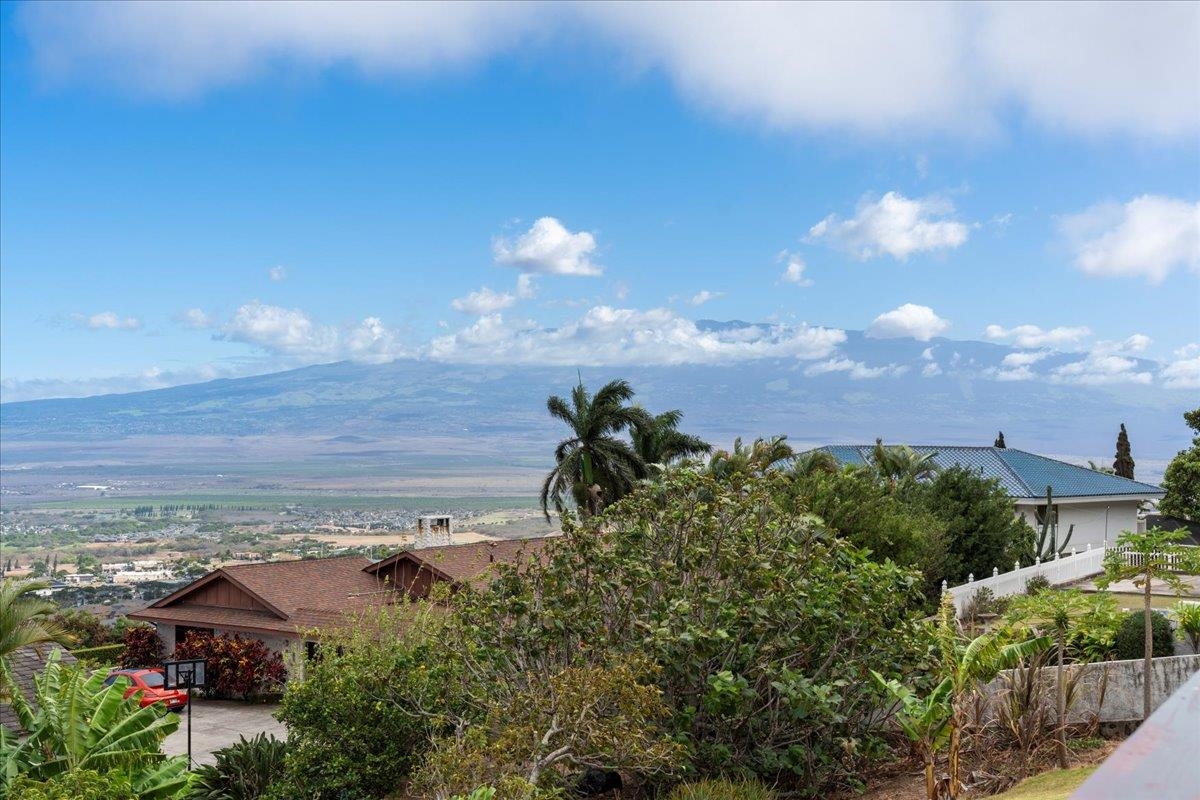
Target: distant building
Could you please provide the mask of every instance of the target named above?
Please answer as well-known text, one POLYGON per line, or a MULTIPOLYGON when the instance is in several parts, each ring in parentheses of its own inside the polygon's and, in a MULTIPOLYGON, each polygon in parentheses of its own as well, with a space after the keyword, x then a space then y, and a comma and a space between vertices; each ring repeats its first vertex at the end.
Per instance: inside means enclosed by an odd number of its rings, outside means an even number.
POLYGON ((96 575, 92 573, 68 573, 64 575, 63 580, 69 585, 81 585, 93 583, 96 579, 96 575))
MULTIPOLYGON (((941 469, 962 467, 997 481, 1013 501, 1015 510, 1032 528, 1039 529, 1048 513, 1056 515, 1060 540, 1074 526, 1069 546, 1084 550, 1089 544, 1095 547, 1114 543, 1122 531, 1139 529, 1138 513, 1143 504, 1164 497, 1164 491, 1158 486, 1099 472, 1066 462, 1011 448, 921 445, 911 448, 922 454, 934 453, 933 461, 941 469), (1047 486, 1052 490, 1053 508, 1046 508, 1047 486)), ((862 465, 870 463, 873 445, 832 445, 821 448, 831 453, 840 463, 862 465)))

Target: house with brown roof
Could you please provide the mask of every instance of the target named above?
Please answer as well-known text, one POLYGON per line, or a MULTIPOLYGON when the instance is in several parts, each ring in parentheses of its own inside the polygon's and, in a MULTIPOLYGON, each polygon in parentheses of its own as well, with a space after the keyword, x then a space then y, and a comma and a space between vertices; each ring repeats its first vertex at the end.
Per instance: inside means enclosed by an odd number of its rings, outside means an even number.
POLYGON ((452 592, 462 587, 486 585, 493 566, 536 557, 546 543, 541 539, 487 541, 402 551, 375 563, 362 556, 233 565, 221 567, 142 609, 127 615, 132 619, 154 623, 168 653, 191 630, 219 633, 240 633, 257 638, 281 652, 290 644, 308 642, 312 631, 344 624, 363 611, 396 602, 403 595, 416 599, 427 598, 437 583, 447 583, 452 592))

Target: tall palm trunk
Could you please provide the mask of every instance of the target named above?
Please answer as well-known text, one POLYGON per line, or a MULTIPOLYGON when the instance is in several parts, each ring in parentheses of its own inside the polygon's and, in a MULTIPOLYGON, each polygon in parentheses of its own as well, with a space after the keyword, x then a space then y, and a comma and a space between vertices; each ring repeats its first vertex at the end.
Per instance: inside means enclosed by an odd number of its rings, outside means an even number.
POLYGON ((1152 666, 1153 644, 1151 583, 1148 575, 1144 583, 1144 655, 1143 720, 1148 719, 1151 713, 1152 699, 1152 666))
POLYGON ((1056 748, 1059 768, 1064 770, 1067 766, 1067 751, 1065 737, 1066 715, 1066 696, 1064 674, 1065 630, 1059 627, 1058 634, 1057 673, 1056 677, 1057 703, 1056 748))

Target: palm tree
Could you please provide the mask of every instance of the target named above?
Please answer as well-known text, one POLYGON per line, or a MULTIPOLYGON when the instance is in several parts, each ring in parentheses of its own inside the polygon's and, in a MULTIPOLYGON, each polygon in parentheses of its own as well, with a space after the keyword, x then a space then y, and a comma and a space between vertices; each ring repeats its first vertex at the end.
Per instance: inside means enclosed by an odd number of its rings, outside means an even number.
POLYGON ((569 426, 572 436, 560 442, 555 451, 556 466, 545 478, 540 497, 542 508, 548 520, 550 502, 560 513, 566 508, 566 498, 570 495, 583 517, 599 514, 604 505, 627 494, 646 472, 645 464, 630 444, 614 434, 648 425, 649 417, 642 409, 627 404, 635 394, 627 381, 611 380, 592 396, 580 381, 572 391, 570 403, 557 395, 549 397, 547 404, 549 413, 569 426))
POLYGON ((720 450, 715 451, 710 459, 708 468, 711 475, 716 479, 729 482, 760 475, 770 470, 780 462, 794 457, 794 450, 786 442, 786 435, 772 437, 768 439, 758 438, 749 446, 744 445, 740 437, 735 439, 732 451, 720 450))
POLYGON ((907 445, 884 446, 881 438, 877 438, 871 457, 871 464, 877 475, 891 488, 908 479, 918 480, 930 477, 940 469, 934 461, 938 452, 919 453, 907 445))
POLYGON ((792 462, 792 472, 799 477, 806 477, 817 473, 834 474, 839 471, 839 463, 832 453, 824 449, 813 449, 795 457, 792 462))
POLYGON ((24 648, 53 642, 65 645, 73 643, 70 634, 51 619, 59 609, 57 604, 37 596, 36 592, 48 588, 48 581, 7 578, 0 582, 0 700, 7 699, 11 692, 8 670, 8 658, 15 652, 24 648))
POLYGON ((686 434, 677 429, 683 415, 680 410, 670 410, 654 416, 647 415, 646 422, 631 429, 631 438, 635 452, 646 466, 657 465, 667 465, 678 460, 690 458, 711 452, 711 445, 698 437, 686 434))

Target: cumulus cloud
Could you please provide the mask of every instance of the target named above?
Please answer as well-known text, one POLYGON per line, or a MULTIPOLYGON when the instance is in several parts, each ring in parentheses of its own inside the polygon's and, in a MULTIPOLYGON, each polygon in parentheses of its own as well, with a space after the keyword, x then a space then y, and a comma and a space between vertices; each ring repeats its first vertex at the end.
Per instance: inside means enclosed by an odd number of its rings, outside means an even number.
POLYGON ((724 296, 725 292, 717 292, 706 290, 702 290, 690 298, 689 303, 694 306, 700 306, 710 301, 724 296))
POLYGON ((922 368, 922 377, 934 377, 939 375, 943 372, 939 364, 935 362, 928 362, 922 368))
POLYGON ((94 330, 135 330, 141 327, 141 322, 138 318, 131 316, 121 316, 112 311, 105 311, 90 315, 76 314, 71 317, 81 326, 94 330))
POLYGON ((284 308, 253 301, 239 307, 230 321, 220 327, 214 338, 252 345, 266 352, 291 359, 300 363, 311 363, 349 359, 372 362, 387 361, 410 353, 401 345, 397 333, 385 326, 379 318, 369 317, 356 324, 340 327, 317 323, 304 310, 284 308))
POLYGON ((931 307, 907 303, 877 316, 866 331, 866 337, 883 339, 894 338, 911 338, 921 341, 927 341, 945 331, 950 325, 949 321, 939 317, 931 307))
POLYGON ((537 220, 528 231, 514 239, 500 237, 493 241, 493 254, 497 263, 516 267, 530 273, 541 273, 582 276, 597 276, 602 274, 602 268, 591 261, 591 257, 597 246, 593 234, 585 231, 574 233, 570 231, 558 220, 552 217, 542 217, 537 220))
POLYGON ((452 362, 633 365, 716 364, 763 358, 821 359, 829 356, 847 339, 844 330, 810 326, 754 326, 724 330, 706 329, 666 308, 640 310, 599 305, 590 309, 581 317, 551 329, 529 320, 507 320, 500 314, 485 315, 466 328, 433 340, 425 352, 430 358, 452 362))
POLYGON ((1153 284, 1161 283, 1174 269, 1185 268, 1200 272, 1200 203, 1153 195, 1142 195, 1122 205, 1102 204, 1090 208, 1079 214, 1069 215, 1060 220, 1060 227, 1074 253, 1074 264, 1085 273, 1102 276, 1143 277, 1153 284))
POLYGON ((203 309, 197 308, 191 308, 185 310, 177 315, 177 320, 187 327, 195 329, 203 329, 214 327, 215 324, 213 320, 203 309))
POLYGON ((1160 377, 1165 387, 1176 389, 1200 389, 1200 343, 1185 346, 1175 352, 1175 359, 1167 364, 1160 372, 1160 377))
POLYGON ((499 293, 487 287, 482 288, 463 297, 453 299, 450 304, 455 310, 477 316, 494 313, 512 306, 517 300, 516 296, 507 292, 499 293))
POLYGON ((865 363, 842 357, 836 357, 807 366, 804 374, 810 377, 832 373, 844 373, 852 380, 870 379, 882 377, 895 377, 905 374, 908 370, 907 366, 892 364, 876 367, 869 367, 865 363))
POLYGON ((1059 347, 1075 345, 1090 336, 1092 332, 1088 326, 1062 326, 1047 330, 1031 324, 1018 325, 1009 330, 998 324, 991 324, 986 327, 984 334, 987 339, 995 341, 1007 341, 1021 348, 1059 347))
POLYGON ((877 200, 864 199, 859 203, 854 217, 846 220, 832 213, 811 227, 808 236, 810 241, 823 242, 849 253, 861 261, 887 254, 902 262, 914 253, 957 248, 967 241, 969 230, 967 224, 947 218, 953 213, 953 205, 935 198, 910 199, 893 190, 877 200))
POLYGON ((1007 354, 1002 360, 1000 365, 983 371, 985 375, 999 381, 1020 381, 1031 380, 1038 377, 1032 368, 1037 363, 1052 355, 1051 351, 1042 350, 1040 351, 1020 351, 1007 354))
POLYGON ((813 285, 813 281, 804 275, 807 265, 802 256, 783 251, 777 260, 782 261, 786 259, 786 266, 780 280, 802 287, 808 287, 813 285))
POLYGON ((1091 352, 1082 360, 1071 362, 1055 368, 1051 372, 1051 381, 1087 385, 1101 385, 1125 383, 1148 384, 1152 381, 1151 372, 1139 369, 1138 361, 1123 356, 1099 352, 1091 352))
POLYGON ((287 276, 287 271, 285 267, 280 265, 276 265, 269 268, 267 272, 269 279, 274 282, 281 282, 285 280, 287 276))
POLYGON ((575 46, 580 37, 601 40, 632 66, 664 72, 684 96, 705 108, 782 128, 849 130, 882 135, 905 131, 979 134, 1013 108, 1046 128, 1089 135, 1111 132, 1157 137, 1193 135, 1200 119, 1197 30, 1200 10, 1192 3, 1092 4, 959 4, 641 3, 637 4, 254 2, 232 3, 39 3, 23 5, 18 12, 41 75, 53 81, 105 82, 137 94, 178 99, 274 73, 350 69, 373 79, 455 68, 514 50, 554 58, 553 46, 575 46))

